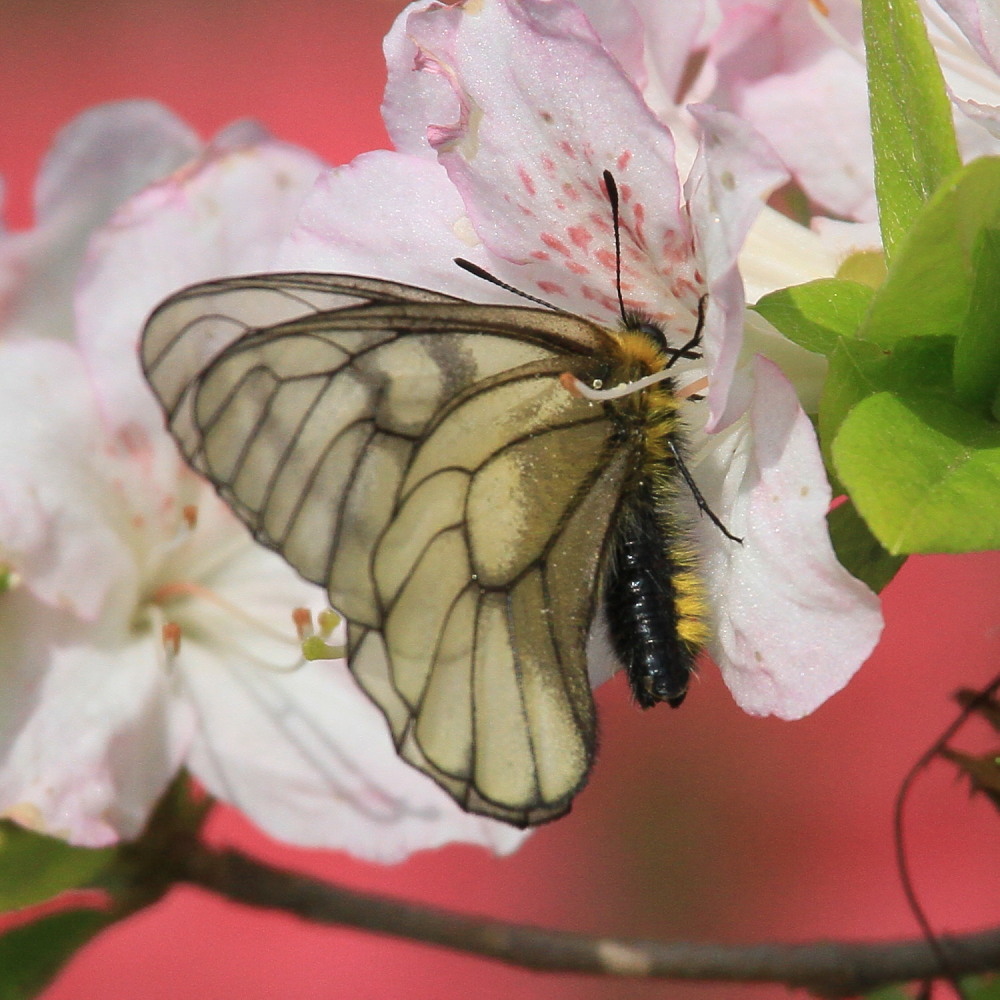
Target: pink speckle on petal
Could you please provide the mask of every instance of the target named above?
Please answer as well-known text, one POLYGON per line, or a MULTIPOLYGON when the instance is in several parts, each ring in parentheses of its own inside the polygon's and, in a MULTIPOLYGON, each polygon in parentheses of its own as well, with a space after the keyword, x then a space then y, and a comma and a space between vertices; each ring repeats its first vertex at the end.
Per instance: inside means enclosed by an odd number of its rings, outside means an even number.
POLYGON ((577 154, 573 146, 567 140, 561 140, 558 144, 559 148, 571 159, 575 160, 577 158, 577 154))
POLYGON ((632 197, 633 191, 630 185, 626 184, 621 184, 619 187, 619 191, 621 196, 621 200, 626 203, 630 201, 632 197))
POLYGON ((590 269, 581 263, 571 260, 566 262, 567 269, 573 274, 582 275, 590 273, 590 269))
POLYGON ((617 159, 616 163, 618 171, 624 171, 632 158, 632 153, 629 151, 624 151, 617 159))
POLYGON ((545 261, 550 259, 551 255, 547 251, 539 250, 535 250, 531 252, 530 256, 535 259, 541 261, 545 261))
POLYGON ((644 216, 645 218, 644 206, 640 203, 636 203, 633 208, 635 236, 638 243, 644 246, 646 242, 644 230, 644 216))
POLYGON ((599 263, 607 269, 613 271, 616 269, 617 263, 615 255, 612 251, 605 249, 596 251, 595 256, 599 263))
POLYGON ((567 228, 567 234, 575 245, 585 250, 593 238, 589 230, 582 226, 572 226, 567 228))
POLYGON ((127 455, 138 457, 148 453, 151 448, 148 434, 143 428, 133 423, 129 423, 120 428, 117 433, 117 442, 127 455))
POLYGON ((677 276, 671 283, 671 293, 675 299, 682 300, 686 298, 691 299, 697 298, 699 293, 698 289, 686 278, 682 276, 677 276))
POLYGON ((544 154, 541 159, 541 165, 546 174, 551 175, 555 173, 555 163, 551 157, 546 154, 544 154))
POLYGON ((600 304, 606 311, 618 314, 618 307, 617 300, 611 298, 606 292, 596 290, 586 284, 581 287, 581 292, 584 298, 590 301, 600 304))
POLYGON ((610 221, 610 211, 607 217, 601 214, 595 213, 590 213, 588 217, 591 226, 604 233, 610 234, 612 229, 610 221))
POLYGON ((518 175, 523 185, 530 196, 534 196, 536 193, 535 183, 527 171, 523 166, 518 166, 517 171, 518 175))
POLYGON ((581 197, 580 193, 577 190, 571 183, 567 182, 563 184, 562 190, 566 197, 571 201, 579 201, 581 197))
POLYGON ((564 243, 555 236, 549 233, 542 233, 540 237, 543 243, 551 249, 567 257, 571 257, 571 251, 564 243))
POLYGON ((551 295, 565 295, 566 293, 564 287, 554 282, 542 280, 536 283, 537 286, 543 293, 551 295))

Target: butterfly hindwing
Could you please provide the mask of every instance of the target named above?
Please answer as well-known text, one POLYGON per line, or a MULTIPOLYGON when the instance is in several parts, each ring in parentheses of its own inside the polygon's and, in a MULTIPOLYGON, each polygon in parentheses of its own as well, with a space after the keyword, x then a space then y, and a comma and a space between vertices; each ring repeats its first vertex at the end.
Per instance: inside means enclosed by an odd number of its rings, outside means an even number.
POLYGON ((178 293, 153 314, 143 340, 144 367, 187 460, 210 480, 261 542, 279 551, 303 576, 327 587, 332 605, 349 621, 349 665, 361 685, 385 714, 402 757, 431 776, 466 808, 523 826, 563 814, 586 776, 594 746, 594 718, 584 652, 609 525, 615 513, 628 455, 611 446, 612 429, 601 408, 567 393, 558 380, 601 351, 606 333, 585 320, 531 308, 482 306, 389 282, 327 275, 272 275, 213 282, 178 293))

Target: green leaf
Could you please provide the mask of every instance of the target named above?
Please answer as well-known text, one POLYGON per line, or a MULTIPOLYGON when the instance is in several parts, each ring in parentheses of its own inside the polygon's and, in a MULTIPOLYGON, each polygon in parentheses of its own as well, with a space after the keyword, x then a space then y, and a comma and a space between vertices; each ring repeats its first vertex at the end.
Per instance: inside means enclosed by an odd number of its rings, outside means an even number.
POLYGON ((773 292, 761 298, 753 308, 786 337, 805 349, 826 355, 833 351, 841 337, 852 337, 861 325, 873 297, 873 289, 857 282, 830 278, 821 279, 773 292))
POLYGON ((882 391, 863 400, 845 417, 831 449, 835 468, 857 508, 881 544, 892 554, 975 551, 1000 548, 1000 428, 943 399, 929 394, 908 399, 882 391))
POLYGON ((953 339, 945 337, 916 337, 899 342, 891 351, 863 341, 842 339, 830 358, 829 374, 820 405, 818 426, 822 450, 827 464, 832 466, 832 446, 842 422, 856 405, 873 394, 885 391, 908 396, 937 395, 947 399, 951 394, 950 372, 953 364, 953 339))
POLYGON ((1000 158, 981 158, 964 167, 949 178, 924 209, 896 250, 884 283, 875 296, 860 336, 874 343, 889 347, 900 339, 920 335, 942 335, 958 337, 964 334, 976 285, 985 280, 979 294, 989 301, 996 277, 985 279, 977 276, 978 267, 991 267, 991 245, 984 231, 1000 229, 1000 158))
POLYGON ((898 239, 907 231, 923 204, 947 176, 960 165, 950 106, 939 65, 927 34, 917 0, 864 0, 862 6, 875 170, 875 183, 883 242, 887 256, 892 257, 898 239))
POLYGON ((867 285, 874 289, 879 288, 885 279, 887 271, 884 254, 880 251, 859 251, 851 254, 839 265, 835 277, 867 285))
POLYGON ((853 407, 870 395, 883 389, 882 380, 879 370, 887 361, 890 352, 864 341, 841 339, 829 357, 828 375, 820 403, 817 426, 823 456, 828 467, 833 468, 831 448, 841 424, 853 407))
POLYGON ((1000 325, 1000 229, 986 228, 980 234, 973 255, 974 280, 971 292, 971 300, 965 323, 957 338, 954 363, 954 381, 958 397, 964 404, 986 416, 1000 418, 1000 325))
POLYGON ((827 516, 831 540, 839 561, 852 575, 861 580, 878 593, 888 584, 905 562, 905 557, 893 555, 886 551, 872 533, 851 502, 847 500, 832 510, 827 516))
POLYGON ((106 927, 112 921, 108 915, 97 910, 81 910, 66 911, 50 915, 32 923, 15 928, 0 936, 0 1000, 26 1000, 39 994, 79 948, 106 927))
POLYGON ((869 993, 864 994, 865 1000, 914 1000, 913 993, 900 986, 895 986, 885 987, 869 993))
POLYGON ((961 984, 968 1000, 1000 1000, 1000 976, 994 975, 963 978, 961 984))
POLYGON ((112 863, 115 853, 113 849, 90 849, 73 847, 60 840, 29 831, 9 821, 2 821, 0 825, 0 911, 17 909, 35 904, 56 895, 61 891, 82 886, 91 882, 112 863))

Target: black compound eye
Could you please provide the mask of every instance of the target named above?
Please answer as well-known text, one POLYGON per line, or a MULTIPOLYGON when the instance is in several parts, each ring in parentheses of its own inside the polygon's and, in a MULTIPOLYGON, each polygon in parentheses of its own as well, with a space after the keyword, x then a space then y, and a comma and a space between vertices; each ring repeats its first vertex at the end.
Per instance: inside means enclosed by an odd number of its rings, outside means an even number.
POLYGON ((665 335, 662 329, 659 325, 647 320, 643 320, 637 325, 635 329, 644 334, 658 346, 664 353, 670 349, 665 335))
POLYGON ((623 327, 626 331, 641 333, 653 342, 659 350, 666 352, 670 350, 670 346, 661 326, 641 313, 629 312, 624 315, 623 327))

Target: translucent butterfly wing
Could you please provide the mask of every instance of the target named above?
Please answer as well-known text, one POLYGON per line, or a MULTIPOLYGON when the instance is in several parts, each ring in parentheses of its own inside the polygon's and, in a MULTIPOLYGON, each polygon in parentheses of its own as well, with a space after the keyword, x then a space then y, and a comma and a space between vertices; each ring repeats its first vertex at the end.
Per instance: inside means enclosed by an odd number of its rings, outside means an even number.
POLYGON ((441 295, 373 279, 312 275, 279 275, 210 283, 178 294, 153 314, 143 340, 143 364, 184 453, 214 484, 259 540, 281 552, 302 575, 327 587, 333 605, 349 620, 350 668, 388 720, 401 755, 436 780, 466 808, 524 826, 564 813, 586 774, 593 748, 594 722, 584 652, 605 536, 616 504, 626 459, 609 446, 610 427, 601 410, 567 394, 557 377, 605 347, 606 333, 585 321, 537 310, 476 306, 441 295))
POLYGON ((225 349, 249 333, 331 311, 373 304, 383 304, 410 301, 443 303, 460 301, 449 296, 390 282, 352 276, 343 278, 309 273, 293 274, 267 274, 223 279, 192 286, 170 297, 154 311, 147 323, 142 337, 141 356, 143 368, 162 405, 186 456, 193 458, 183 435, 189 434, 192 446, 201 438, 196 428, 190 426, 190 413, 184 412, 201 375, 225 349))

